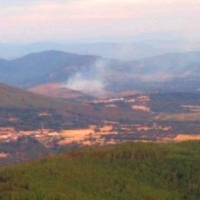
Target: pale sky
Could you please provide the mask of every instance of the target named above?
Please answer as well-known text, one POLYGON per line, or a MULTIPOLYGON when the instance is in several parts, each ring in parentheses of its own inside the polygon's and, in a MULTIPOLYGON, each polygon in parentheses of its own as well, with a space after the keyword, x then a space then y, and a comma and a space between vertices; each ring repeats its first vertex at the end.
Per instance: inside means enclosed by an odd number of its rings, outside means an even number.
POLYGON ((199 37, 200 33, 200 0, 114 0, 5 0, 0 0, 0 29, 0 43, 26 43, 47 41, 58 42, 74 40, 84 38, 129 37, 144 33, 153 32, 177 32, 188 37, 195 38, 199 37))

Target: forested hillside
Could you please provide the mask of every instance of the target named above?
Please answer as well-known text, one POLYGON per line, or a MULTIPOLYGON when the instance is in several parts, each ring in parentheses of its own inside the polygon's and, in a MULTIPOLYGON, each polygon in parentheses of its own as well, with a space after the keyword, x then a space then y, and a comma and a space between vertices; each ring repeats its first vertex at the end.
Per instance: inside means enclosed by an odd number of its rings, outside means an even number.
POLYGON ((10 199, 15 200, 64 200, 68 199, 79 200, 86 200, 90 199, 97 200, 153 200, 178 200, 182 199, 195 200, 199 199, 200 193, 200 162, 199 158, 200 146, 200 142, 185 142, 183 143, 170 144, 136 143, 126 143, 114 146, 98 147, 87 147, 73 152, 47 158, 21 165, 0 169, 0 200, 6 200, 10 199))

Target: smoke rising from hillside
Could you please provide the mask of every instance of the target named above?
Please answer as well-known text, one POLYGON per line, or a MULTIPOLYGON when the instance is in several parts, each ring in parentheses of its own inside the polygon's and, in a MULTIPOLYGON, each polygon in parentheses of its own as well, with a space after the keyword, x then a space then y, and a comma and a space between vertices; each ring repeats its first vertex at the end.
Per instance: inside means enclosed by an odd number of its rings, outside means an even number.
POLYGON ((81 70, 69 78, 66 84, 66 87, 70 89, 77 90, 89 95, 96 96, 103 95, 105 92, 105 74, 106 70, 109 66, 109 63, 105 60, 101 59, 103 60, 97 60, 94 65, 84 67, 84 70, 81 70))

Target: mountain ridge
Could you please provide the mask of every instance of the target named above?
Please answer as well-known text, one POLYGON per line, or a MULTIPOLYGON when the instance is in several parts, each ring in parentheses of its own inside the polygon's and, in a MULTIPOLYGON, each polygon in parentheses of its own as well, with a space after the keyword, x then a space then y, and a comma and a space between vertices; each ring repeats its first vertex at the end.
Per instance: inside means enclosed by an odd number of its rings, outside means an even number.
POLYGON ((0 60, 0 81, 10 85, 26 88, 30 88, 49 83, 57 82, 66 84, 71 89, 80 90, 76 87, 86 84, 86 88, 97 86, 99 90, 138 90, 146 88, 152 90, 164 88, 162 84, 156 86, 155 82, 171 84, 167 87, 172 88, 172 82, 178 80, 178 85, 183 88, 180 84, 189 79, 192 85, 191 89, 193 90, 198 83, 197 77, 200 72, 199 66, 200 66, 200 52, 178 53, 170 53, 147 58, 141 60, 125 61, 104 58, 102 57, 90 55, 81 55, 52 50, 38 53, 29 54, 20 58, 12 60, 0 60))

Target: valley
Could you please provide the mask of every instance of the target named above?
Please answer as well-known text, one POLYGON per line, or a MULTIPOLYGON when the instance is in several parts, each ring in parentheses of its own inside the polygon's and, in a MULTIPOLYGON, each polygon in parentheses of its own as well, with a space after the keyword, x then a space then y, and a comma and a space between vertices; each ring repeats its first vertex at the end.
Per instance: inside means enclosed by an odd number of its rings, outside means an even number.
POLYGON ((58 83, 69 89, 80 91, 89 95, 100 96, 106 92, 121 92, 126 90, 153 91, 165 91, 186 92, 188 91, 197 92, 199 88, 199 69, 200 59, 199 52, 173 53, 168 53, 138 60, 123 61, 115 59, 109 59, 104 57, 91 55, 81 55, 69 53, 61 51, 50 50, 41 52, 29 54, 12 60, 3 60, 0 63, 0 74, 1 82, 17 87, 29 89, 51 83, 58 83), (14 73, 10 73, 11 70, 14 73))
POLYGON ((68 151, 86 146, 101 146, 122 143, 129 141, 136 142, 141 141, 145 142, 168 143, 189 140, 198 140, 200 133, 200 94, 198 90, 198 63, 200 63, 198 52, 178 54, 174 53, 166 54, 136 61, 123 61, 93 56, 72 54, 59 51, 47 51, 39 53, 34 53, 11 61, 3 60, 0 64, 0 76, 4 83, 0 83, 0 142, 2 146, 0 160, 9 164, 11 157, 14 163, 29 160, 30 155, 24 155, 23 150, 17 154, 10 149, 8 145, 19 146, 23 149, 30 145, 34 150, 36 145, 41 145, 37 154, 31 153, 34 158, 44 155, 68 151), (15 72, 6 82, 4 79, 10 70, 15 72), (16 87, 4 84, 8 83, 16 87))
POLYGON ((0 200, 200 200, 200 30, 199 25, 200 1, 178 0, 169 1, 137 0, 66 0, 34 0, 30 1, 20 0, 13 1, 0 1, 0 146, 0 200))
MULTIPOLYGON (((190 68, 193 73, 188 73, 184 70, 184 66, 188 69, 193 59, 198 64, 198 59, 192 54, 188 57, 165 55, 141 61, 127 62, 121 62, 114 60, 104 60, 91 56, 82 56, 67 54, 60 52, 47 52, 26 56, 17 60, 20 66, 8 81, 15 87, 0 82, 0 199, 4 200, 12 199, 16 200, 29 199, 82 199, 111 199, 154 199, 158 200, 185 199, 199 199, 199 180, 197 174, 199 174, 200 108, 200 100, 198 72, 197 68, 190 68), (48 58, 51 64, 37 77, 38 71, 43 69, 44 63, 48 58), (167 65, 160 69, 159 65, 161 61, 167 65), (23 79, 25 68, 27 72, 27 79, 23 79), (158 76, 154 73, 160 70, 162 72, 158 76), (178 69, 172 68, 173 64, 180 68, 178 69), (27 66, 27 57, 30 62, 27 66), (175 76, 169 76, 172 72, 175 76), (177 78, 176 72, 180 74, 177 78), (62 66, 58 65, 62 61, 62 66)), ((14 65, 9 68, 5 68, 3 78, 14 65)), ((3 61, 4 68, 8 63, 7 61, 3 61)))
MULTIPOLYGON (((51 109, 35 108, 30 109, 20 108, 16 110, 1 110, 2 114, 4 113, 4 118, 1 118, 0 137, 0 144, 7 143, 17 142, 20 138, 29 137, 40 143, 50 152, 54 153, 64 148, 72 149, 84 146, 98 145, 102 146, 106 145, 122 143, 129 141, 136 142, 140 141, 147 142, 155 142, 162 143, 179 142, 187 140, 199 140, 200 136, 200 114, 199 110, 200 102, 198 101, 199 93, 148 93, 132 91, 125 92, 98 99, 77 101, 76 105, 69 103, 72 101, 61 101, 58 108, 51 109), (71 108, 69 113, 69 108, 65 109, 60 105, 67 105, 71 108), (82 105, 82 110, 77 111, 78 106, 82 105), (76 106, 72 109, 71 105, 76 106), (60 107, 63 108, 61 112, 60 107), (89 113, 89 108, 91 113, 89 113)), ((6 151, 2 151, 3 158, 10 156, 6 151)))

